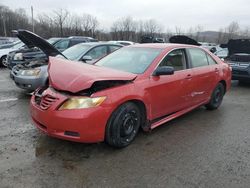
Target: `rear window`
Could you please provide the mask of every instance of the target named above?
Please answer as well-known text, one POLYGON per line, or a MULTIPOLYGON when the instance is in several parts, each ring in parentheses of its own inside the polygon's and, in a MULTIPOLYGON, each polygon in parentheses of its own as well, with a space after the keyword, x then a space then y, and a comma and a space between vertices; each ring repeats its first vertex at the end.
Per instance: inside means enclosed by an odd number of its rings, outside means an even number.
POLYGON ((209 65, 214 65, 218 63, 211 57, 211 56, 207 54, 207 58, 208 58, 209 65))
POLYGON ((197 48, 190 48, 192 49, 188 49, 190 55, 192 66, 193 68, 197 67, 208 66, 208 62, 206 53, 202 50, 197 48))

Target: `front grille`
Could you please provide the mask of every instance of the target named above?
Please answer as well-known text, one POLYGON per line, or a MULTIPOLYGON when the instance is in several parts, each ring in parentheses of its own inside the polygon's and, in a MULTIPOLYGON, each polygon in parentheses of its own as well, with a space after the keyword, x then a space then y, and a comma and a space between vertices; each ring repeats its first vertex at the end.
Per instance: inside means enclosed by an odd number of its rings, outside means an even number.
POLYGON ((42 110, 46 110, 58 99, 50 95, 46 95, 41 98, 40 107, 42 110))
POLYGON ((52 106, 54 102, 56 102, 58 99, 55 97, 48 94, 43 95, 45 94, 43 94, 46 89, 47 88, 42 88, 40 89, 34 93, 35 98, 35 102, 42 110, 46 110, 52 106))

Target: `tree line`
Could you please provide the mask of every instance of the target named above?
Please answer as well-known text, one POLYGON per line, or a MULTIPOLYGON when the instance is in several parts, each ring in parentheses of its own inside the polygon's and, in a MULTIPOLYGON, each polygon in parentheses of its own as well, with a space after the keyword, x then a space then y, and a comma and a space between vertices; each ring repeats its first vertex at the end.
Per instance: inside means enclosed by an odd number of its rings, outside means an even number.
POLYGON ((226 43, 229 39, 238 38, 246 38, 250 36, 250 31, 249 27, 242 30, 237 22, 231 22, 227 27, 219 29, 212 37, 206 36, 203 34, 204 28, 200 25, 184 30, 183 28, 177 27, 173 30, 164 28, 160 23, 153 19, 143 20, 137 20, 129 16, 116 19, 112 24, 109 30, 107 31, 103 29, 98 19, 93 15, 84 13, 80 15, 71 13, 66 9, 60 9, 54 10, 48 13, 44 13, 37 15, 33 22, 25 10, 21 8, 19 9, 13 10, 6 6, 0 4, 0 36, 12 36, 11 31, 17 29, 26 29, 32 31, 33 27, 32 23, 34 24, 34 32, 45 38, 56 37, 79 36, 88 36, 102 40, 128 40, 130 41, 139 42, 142 36, 146 35, 165 38, 167 40, 170 36, 178 34, 190 36, 192 38, 198 41, 203 41, 221 43, 226 43))

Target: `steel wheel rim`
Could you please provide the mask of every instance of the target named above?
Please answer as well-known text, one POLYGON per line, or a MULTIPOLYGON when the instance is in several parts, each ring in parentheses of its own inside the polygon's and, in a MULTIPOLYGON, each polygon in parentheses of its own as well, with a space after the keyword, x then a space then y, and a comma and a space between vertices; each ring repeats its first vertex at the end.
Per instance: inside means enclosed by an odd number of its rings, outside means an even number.
POLYGON ((221 100, 223 95, 222 96, 222 92, 220 88, 217 88, 214 95, 214 103, 216 104, 220 103, 221 100))
POLYGON ((6 68, 7 66, 7 57, 3 57, 2 62, 2 63, 6 68))
POLYGON ((132 136, 132 135, 136 133, 136 128, 138 123, 138 119, 136 111, 133 110, 133 111, 126 112, 123 116, 122 118, 120 130, 120 136, 123 138, 128 138, 132 136))

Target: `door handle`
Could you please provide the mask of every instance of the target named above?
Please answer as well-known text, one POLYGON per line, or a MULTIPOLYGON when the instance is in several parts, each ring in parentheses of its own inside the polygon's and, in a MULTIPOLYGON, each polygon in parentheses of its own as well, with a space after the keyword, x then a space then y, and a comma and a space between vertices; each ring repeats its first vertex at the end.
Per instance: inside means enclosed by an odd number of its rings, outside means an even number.
POLYGON ((217 68, 215 68, 215 72, 218 73, 219 71, 219 69, 217 68))

